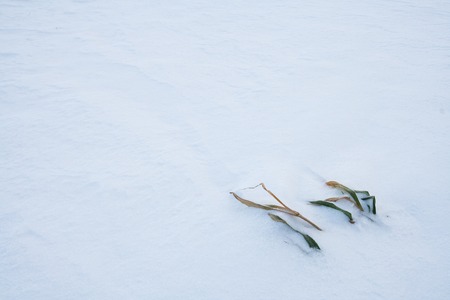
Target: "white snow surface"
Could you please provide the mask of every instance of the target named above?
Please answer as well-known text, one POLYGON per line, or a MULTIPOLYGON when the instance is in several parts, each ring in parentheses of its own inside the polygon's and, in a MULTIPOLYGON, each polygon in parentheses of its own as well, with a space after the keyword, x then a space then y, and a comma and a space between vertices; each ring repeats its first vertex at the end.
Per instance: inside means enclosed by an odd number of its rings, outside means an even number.
POLYGON ((345 0, 149 1, 84 0, 38 1, 0 0, 0 299, 433 299, 448 299, 450 290, 450 2, 430 0, 345 0), (229 195, 230 190, 260 203, 277 203, 261 190, 238 190, 264 182, 277 196, 325 229, 321 233, 300 220, 285 217, 293 226, 310 234, 320 244, 322 251, 310 251, 302 237, 268 217, 265 211, 246 207, 229 195), (307 201, 340 195, 324 185, 325 180, 336 180, 354 189, 365 189, 377 196, 378 212, 372 221, 347 205, 355 215, 357 224, 351 225, 342 214, 326 208, 309 206, 307 201))

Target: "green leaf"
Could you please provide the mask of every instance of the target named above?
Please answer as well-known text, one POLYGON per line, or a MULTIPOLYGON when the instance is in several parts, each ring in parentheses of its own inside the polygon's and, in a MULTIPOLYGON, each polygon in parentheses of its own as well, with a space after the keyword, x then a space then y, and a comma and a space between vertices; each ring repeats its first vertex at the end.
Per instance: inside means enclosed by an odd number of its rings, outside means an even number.
POLYGON ((375 196, 369 196, 367 197, 362 198, 360 199, 365 201, 369 200, 372 200, 372 213, 375 214, 376 214, 376 200, 375 196))
POLYGON ((347 216, 349 220, 352 224, 356 222, 354 221, 351 213, 347 211, 342 209, 334 204, 329 202, 318 200, 320 201, 310 201, 310 203, 315 205, 324 206, 337 210, 341 212, 347 216))
POLYGON ((367 191, 354 190, 355 193, 360 194, 365 194, 366 196, 370 196, 370 193, 367 191))
POLYGON ((271 218, 271 219, 277 222, 279 222, 287 224, 287 222, 285 220, 278 216, 270 213, 268 214, 271 218))
MULTIPOLYGON (((330 181, 326 182, 327 185, 341 190, 342 191, 347 192, 352 198, 355 202, 357 207, 362 211, 364 211, 364 210, 360 202, 356 192, 353 190, 335 181, 330 181)), ((361 192, 365 192, 363 191, 358 191, 361 192)))
POLYGON ((321 250, 319 246, 314 239, 310 236, 306 234, 299 232, 303 237, 308 244, 309 247, 314 249, 321 250))
POLYGON ((319 246, 313 238, 306 234, 301 232, 294 228, 282 218, 276 215, 269 213, 268 215, 270 216, 272 220, 282 223, 286 225, 293 230, 303 236, 309 247, 315 249, 320 250, 320 248, 319 246))

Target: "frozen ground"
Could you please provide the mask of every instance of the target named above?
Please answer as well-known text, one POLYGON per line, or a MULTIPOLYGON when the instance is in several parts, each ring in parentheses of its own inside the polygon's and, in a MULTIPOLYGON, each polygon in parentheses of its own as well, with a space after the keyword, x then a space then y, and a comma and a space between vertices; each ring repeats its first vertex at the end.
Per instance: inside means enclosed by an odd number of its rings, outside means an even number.
MULTIPOLYGON (((431 299, 448 299, 450 289, 450 2, 429 0, 259 1, 26 1, 0 0, 0 299, 431 299), (267 217, 265 212, 243 206, 227 193, 262 181, 290 206, 297 209, 326 229, 320 233, 297 221, 292 224, 310 233, 324 250, 311 254, 302 239, 267 217), (354 226, 336 212, 309 206, 305 202, 336 195, 322 184, 324 180, 336 180, 357 189, 367 189, 377 196, 379 213, 374 223, 360 216, 354 226)), ((257 190, 245 192, 252 200, 272 201, 257 190)))

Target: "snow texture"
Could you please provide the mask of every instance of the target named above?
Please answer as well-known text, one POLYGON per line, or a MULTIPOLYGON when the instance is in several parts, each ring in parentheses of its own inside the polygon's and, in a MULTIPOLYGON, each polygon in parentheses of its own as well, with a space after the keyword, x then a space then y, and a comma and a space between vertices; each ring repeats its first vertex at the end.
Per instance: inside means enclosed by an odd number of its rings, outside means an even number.
MULTIPOLYGON (((58 1, 0 0, 0 299, 431 299, 447 299, 450 292, 450 48, 450 2, 430 0, 362 0, 211 1, 207 0, 171 1, 62 0, 58 1), (287 218, 294 226, 310 234, 321 245, 322 252, 311 252, 302 238, 282 224, 273 222, 264 211, 243 206, 228 193, 262 182, 286 203, 324 228, 323 233, 298 220, 287 218), (340 195, 324 185, 324 180, 336 180, 354 189, 366 189, 377 196, 379 214, 372 221, 356 212, 356 224, 350 224, 342 214, 326 208, 307 205, 307 201, 340 195)), ((259 189, 238 192, 250 199, 264 203, 276 203, 259 189)))

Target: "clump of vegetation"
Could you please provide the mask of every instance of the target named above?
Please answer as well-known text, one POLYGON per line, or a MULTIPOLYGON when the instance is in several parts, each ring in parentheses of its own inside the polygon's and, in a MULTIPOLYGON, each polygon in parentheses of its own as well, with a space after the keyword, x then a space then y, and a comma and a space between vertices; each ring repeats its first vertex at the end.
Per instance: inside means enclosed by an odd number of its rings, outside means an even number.
POLYGON ((364 201, 369 212, 370 213, 376 214, 376 200, 375 196, 371 196, 368 191, 354 190, 347 187, 335 181, 329 181, 325 183, 330 187, 338 189, 343 193, 347 193, 350 197, 346 196, 329 198, 324 200, 314 201, 310 201, 311 204, 316 205, 328 207, 339 211, 346 215, 349 219, 350 223, 355 223, 355 222, 351 213, 330 202, 336 202, 340 200, 345 200, 349 201, 355 205, 360 211, 364 212, 365 210, 360 200, 364 201), (360 198, 358 195, 362 195, 361 194, 366 196, 360 198), (372 200, 371 203, 366 203, 370 201, 368 200, 372 200))
MULTIPOLYGON (((292 216, 297 217, 303 220, 321 232, 322 229, 314 223, 302 215, 297 211, 290 208, 281 201, 277 196, 267 189, 263 182, 256 186, 249 189, 253 189, 260 186, 268 193, 278 202, 282 205, 281 206, 277 205, 267 204, 265 205, 256 203, 252 201, 243 198, 239 196, 234 192, 230 192, 238 201, 245 205, 249 207, 259 208, 264 210, 268 210, 282 212, 292 216)), ((290 228, 301 235, 302 235, 305 240, 308 244, 310 248, 316 249, 320 250, 320 248, 313 238, 306 234, 294 228, 290 224, 280 217, 276 215, 268 213, 272 220, 285 224, 290 228)))
MULTIPOLYGON (((345 196, 328 198, 324 200, 310 201, 309 203, 314 205, 327 207, 338 211, 344 214, 348 218, 350 223, 355 223, 353 216, 350 212, 339 207, 335 203, 342 200, 348 201, 355 205, 361 212, 365 212, 367 210, 369 213, 376 214, 376 198, 367 191, 355 190, 349 188, 335 181, 329 181, 325 184, 330 187, 338 189, 343 193, 349 196, 345 196)), ((266 188, 265 183, 261 183, 253 187, 245 188, 248 189, 254 189, 260 186, 281 205, 267 204, 260 204, 243 198, 233 192, 229 192, 240 202, 249 207, 257 208, 269 211, 275 211, 283 213, 299 218, 312 226, 317 230, 322 231, 320 227, 308 219, 298 212, 285 205, 276 195, 266 188)), ((320 250, 320 248, 316 241, 310 236, 296 229, 285 220, 278 215, 268 213, 268 214, 272 220, 286 225, 291 229, 301 235, 307 243, 310 248, 320 250)))

